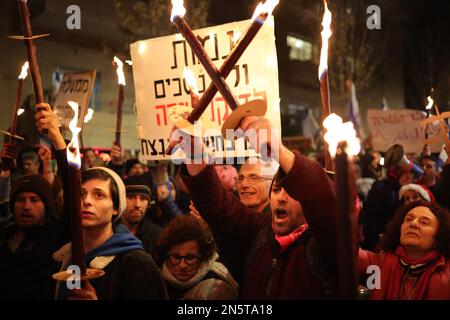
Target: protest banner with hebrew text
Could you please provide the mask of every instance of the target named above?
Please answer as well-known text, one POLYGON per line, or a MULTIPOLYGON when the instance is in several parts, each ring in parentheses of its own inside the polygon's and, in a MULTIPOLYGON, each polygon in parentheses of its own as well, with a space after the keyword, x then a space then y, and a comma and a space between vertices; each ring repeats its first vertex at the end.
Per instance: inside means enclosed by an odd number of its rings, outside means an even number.
POLYGON ((74 114, 72 108, 66 103, 69 101, 73 101, 79 104, 78 121, 78 127, 82 128, 84 117, 86 114, 88 107, 89 100, 94 83, 97 70, 79 73, 65 73, 62 80, 58 91, 55 97, 55 101, 53 105, 53 109, 59 120, 60 126, 63 131, 69 129, 69 124, 74 114))
MULTIPOLYGON (((372 142, 374 150, 384 152, 391 146, 395 144, 402 144, 406 153, 419 153, 423 151, 424 145, 424 132, 421 127, 421 121, 426 118, 425 113, 419 110, 405 109, 389 110, 369 109, 367 113, 367 119, 368 127, 372 137, 372 142)), ((440 152, 442 148, 442 142, 438 141, 430 145, 431 152, 440 152)), ((430 134, 433 134, 433 128, 430 128, 430 134)))
MULTIPOLYGON (((205 70, 181 35, 174 35, 136 42, 131 45, 131 53, 136 97, 137 127, 137 136, 141 145, 142 159, 151 160, 163 160, 168 158, 165 154, 172 125, 168 116, 170 108, 177 105, 192 106, 187 84, 182 72, 186 66, 192 71, 196 79, 200 95, 209 85, 211 81, 205 70)), ((277 130, 281 128, 279 97, 278 72, 274 30, 274 21, 272 16, 264 25, 242 56, 226 80, 233 94, 240 104, 256 99, 263 99, 267 104, 267 116, 277 130)), ((219 129, 232 111, 219 92, 218 92, 204 113, 215 126, 214 130, 204 138, 205 143, 213 150, 213 156, 219 158, 248 156, 255 153, 243 139, 232 141, 223 139, 219 129)), ((211 59, 219 69, 237 40, 250 24, 249 20, 196 30, 194 31, 211 59)))

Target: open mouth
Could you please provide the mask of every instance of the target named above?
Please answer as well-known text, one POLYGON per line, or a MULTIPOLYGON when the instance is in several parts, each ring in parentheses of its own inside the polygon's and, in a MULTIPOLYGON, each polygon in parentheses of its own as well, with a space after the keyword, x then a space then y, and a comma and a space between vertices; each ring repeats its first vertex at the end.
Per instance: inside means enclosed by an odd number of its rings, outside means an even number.
POLYGON ((286 219, 288 215, 287 211, 281 208, 277 208, 277 210, 276 208, 274 212, 275 214, 275 218, 278 220, 282 220, 286 219))
POLYGON ((241 192, 240 194, 241 196, 246 197, 252 196, 256 193, 255 192, 251 192, 245 191, 246 192, 241 192))

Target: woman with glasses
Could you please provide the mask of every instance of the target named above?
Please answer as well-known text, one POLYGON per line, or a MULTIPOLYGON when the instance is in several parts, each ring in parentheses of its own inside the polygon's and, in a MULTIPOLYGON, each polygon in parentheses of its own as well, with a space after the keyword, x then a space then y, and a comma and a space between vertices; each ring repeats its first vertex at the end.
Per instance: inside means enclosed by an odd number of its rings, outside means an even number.
POLYGON ((167 284, 170 299, 203 300, 236 299, 238 292, 238 285, 224 265, 217 261, 218 257, 217 248, 211 232, 208 226, 203 220, 190 216, 181 216, 172 220, 166 227, 160 237, 158 243, 158 251, 159 257, 163 259, 162 271, 162 275, 167 284))

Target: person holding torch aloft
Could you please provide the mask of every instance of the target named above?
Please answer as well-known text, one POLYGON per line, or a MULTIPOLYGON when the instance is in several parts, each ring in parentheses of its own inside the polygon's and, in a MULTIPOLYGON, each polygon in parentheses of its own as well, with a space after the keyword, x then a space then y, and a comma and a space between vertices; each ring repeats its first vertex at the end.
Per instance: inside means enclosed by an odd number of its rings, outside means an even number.
MULTIPOLYGON (((84 260, 86 267, 102 270, 104 275, 85 282, 85 286, 80 289, 70 289, 65 281, 58 281, 56 295, 57 299, 81 299, 85 300, 108 299, 166 299, 166 290, 158 269, 151 256, 144 252, 141 241, 129 233, 127 229, 118 223, 126 207, 125 187, 120 177, 110 169, 103 167, 96 167, 85 171, 81 175, 81 197, 80 201, 82 229, 85 249, 84 260)), ((59 159, 58 166, 63 173, 64 190, 65 194, 68 189, 68 180, 64 173, 67 172, 66 145, 59 131, 56 118, 48 104, 40 104, 41 111, 36 114, 36 125, 39 130, 47 129, 55 148, 62 159, 59 159)), ((71 243, 67 243, 52 256, 60 263, 62 271, 72 263, 71 248, 71 243)))
MULTIPOLYGON (((262 215, 258 212, 247 207, 222 186, 213 167, 203 162, 198 164, 188 163, 184 169, 183 179, 189 189, 193 202, 215 234, 227 240, 228 247, 241 256, 247 257, 247 261, 241 261, 241 267, 244 271, 240 288, 240 299, 323 299, 335 297, 337 282, 336 230, 337 220, 336 198, 333 185, 320 165, 297 152, 292 152, 280 143, 280 138, 275 133, 268 119, 261 117, 245 117, 239 126, 244 132, 252 130, 269 132, 266 136, 268 140, 250 141, 257 152, 263 143, 271 148, 271 156, 278 160, 281 168, 272 183, 270 194, 270 215, 262 215)), ((189 158, 190 153, 190 136, 185 136, 181 146, 189 158)))

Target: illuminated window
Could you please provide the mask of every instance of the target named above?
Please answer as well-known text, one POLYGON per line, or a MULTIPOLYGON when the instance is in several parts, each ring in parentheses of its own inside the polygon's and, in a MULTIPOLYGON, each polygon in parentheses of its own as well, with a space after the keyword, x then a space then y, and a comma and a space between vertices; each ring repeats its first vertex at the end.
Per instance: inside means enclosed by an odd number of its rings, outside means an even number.
POLYGON ((313 47, 312 43, 296 37, 288 35, 287 38, 287 44, 290 48, 290 52, 289 54, 290 60, 308 61, 312 60, 313 56, 313 47))

